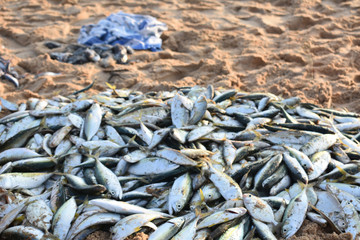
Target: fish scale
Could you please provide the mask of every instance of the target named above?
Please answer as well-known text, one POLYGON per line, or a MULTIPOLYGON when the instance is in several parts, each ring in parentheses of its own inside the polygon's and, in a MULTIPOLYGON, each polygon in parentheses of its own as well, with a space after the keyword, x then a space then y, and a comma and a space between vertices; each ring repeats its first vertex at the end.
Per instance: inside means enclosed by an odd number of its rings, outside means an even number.
POLYGON ((175 91, 143 93, 138 91, 111 89, 91 97, 79 92, 80 98, 58 96, 46 100, 32 99, 19 110, 0 119, 1 140, 0 153, 0 186, 11 201, 0 203, 0 216, 7 221, 3 226, 5 236, 27 236, 34 234, 41 236, 48 231, 62 239, 72 240, 104 225, 111 226, 112 239, 125 239, 129 235, 142 229, 152 239, 204 239, 208 236, 223 239, 233 239, 242 236, 275 239, 281 237, 274 226, 282 227, 282 237, 289 238, 297 233, 306 215, 320 224, 327 220, 335 228, 355 232, 359 225, 346 219, 345 215, 357 222, 359 205, 357 199, 360 195, 359 170, 360 146, 354 139, 359 135, 358 114, 325 109, 302 103, 298 97, 286 99, 265 93, 240 93, 235 90, 215 90, 211 85, 207 88, 198 86, 180 88, 175 91), (36 202, 41 201, 42 211, 31 216, 36 202), (25 223, 18 213, 23 206, 29 222, 25 223), (46 215, 46 222, 35 223, 35 218, 46 215), (324 117, 324 113, 335 114, 334 119, 324 117), (23 124, 27 125, 26 131, 18 130, 23 124), (10 227, 15 218, 18 228, 10 227), (310 203, 320 209, 315 213, 310 203), (325 196, 335 195, 330 202, 325 196), (52 216, 46 205, 56 213, 52 216), (309 181, 308 185, 297 184, 299 179, 305 184, 309 181), (76 215, 79 220, 71 221, 76 215), (283 219, 283 225, 276 224, 283 219), (50 221, 54 228, 48 228, 50 221))

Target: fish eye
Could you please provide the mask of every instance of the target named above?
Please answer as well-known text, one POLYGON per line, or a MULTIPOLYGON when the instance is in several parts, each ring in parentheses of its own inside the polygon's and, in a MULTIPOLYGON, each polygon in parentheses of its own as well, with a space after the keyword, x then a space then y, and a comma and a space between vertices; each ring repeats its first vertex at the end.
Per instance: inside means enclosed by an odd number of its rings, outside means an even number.
POLYGON ((338 224, 342 226, 345 226, 345 222, 341 220, 339 220, 338 224))
POLYGON ((180 209, 181 207, 180 203, 179 205, 178 203, 177 208, 180 209))

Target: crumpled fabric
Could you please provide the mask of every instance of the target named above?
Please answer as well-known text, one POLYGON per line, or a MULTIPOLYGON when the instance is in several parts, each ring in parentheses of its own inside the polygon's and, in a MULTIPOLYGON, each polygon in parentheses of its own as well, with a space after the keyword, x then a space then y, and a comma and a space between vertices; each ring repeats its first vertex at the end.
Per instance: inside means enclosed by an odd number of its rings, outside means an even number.
POLYGON ((80 35, 78 39, 78 43, 90 46, 94 44, 109 44, 113 45, 117 44, 129 46, 136 50, 141 50, 148 49, 152 51, 161 51, 162 40, 160 37, 163 31, 167 30, 166 24, 159 21, 155 18, 147 15, 129 14, 120 11, 120 12, 112 14, 106 18, 101 20, 97 24, 83 25, 80 30, 80 35))

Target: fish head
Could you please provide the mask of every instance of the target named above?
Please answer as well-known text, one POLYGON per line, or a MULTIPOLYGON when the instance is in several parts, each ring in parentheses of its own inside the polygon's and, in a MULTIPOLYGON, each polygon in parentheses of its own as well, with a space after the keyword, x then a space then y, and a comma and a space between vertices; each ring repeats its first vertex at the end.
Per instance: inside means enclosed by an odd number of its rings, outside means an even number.
POLYGON ((96 188, 95 192, 99 193, 103 193, 104 192, 107 190, 105 186, 100 184, 96 184, 98 185, 94 185, 95 190, 96 188))
POLYGON ((303 165, 304 169, 305 169, 309 172, 313 172, 314 170, 313 166, 307 163, 304 163, 303 165))
POLYGON ((287 239, 295 234, 297 230, 290 224, 288 223, 289 224, 284 224, 281 230, 281 236, 285 238, 286 239, 287 239))
POLYGON ((243 194, 243 200, 245 205, 251 204, 255 200, 254 195, 246 193, 247 194, 243 194))
POLYGON ((112 197, 116 199, 121 199, 122 197, 122 190, 120 189, 112 189, 110 190, 109 188, 109 192, 112 197))
POLYGON ((336 195, 338 192, 335 186, 334 186, 330 184, 326 184, 326 189, 332 193, 332 194, 336 195))
POLYGON ((169 214, 172 215, 173 213, 177 213, 181 211, 185 205, 186 201, 185 199, 178 199, 178 200, 171 202, 169 202, 169 214))
POLYGON ((336 225, 341 231, 345 231, 348 226, 347 222, 343 219, 339 219, 335 222, 336 225))

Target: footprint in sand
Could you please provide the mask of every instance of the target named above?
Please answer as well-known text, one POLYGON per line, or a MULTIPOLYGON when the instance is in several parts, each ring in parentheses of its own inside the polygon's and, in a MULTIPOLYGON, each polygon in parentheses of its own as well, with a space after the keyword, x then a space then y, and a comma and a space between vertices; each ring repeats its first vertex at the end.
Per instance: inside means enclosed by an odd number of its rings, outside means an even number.
POLYGON ((307 64, 303 57, 299 55, 291 53, 283 53, 278 55, 280 59, 286 62, 297 63, 304 66, 305 65, 307 64))
POLYGON ((239 58, 236 62, 233 67, 236 71, 247 71, 252 70, 259 69, 267 65, 267 63, 264 59, 262 55, 250 54, 252 55, 244 55, 239 57, 239 58))
POLYGON ((316 20, 306 15, 296 15, 289 20, 287 24, 289 30, 295 31, 302 30, 309 28, 315 25, 317 22, 316 20))

